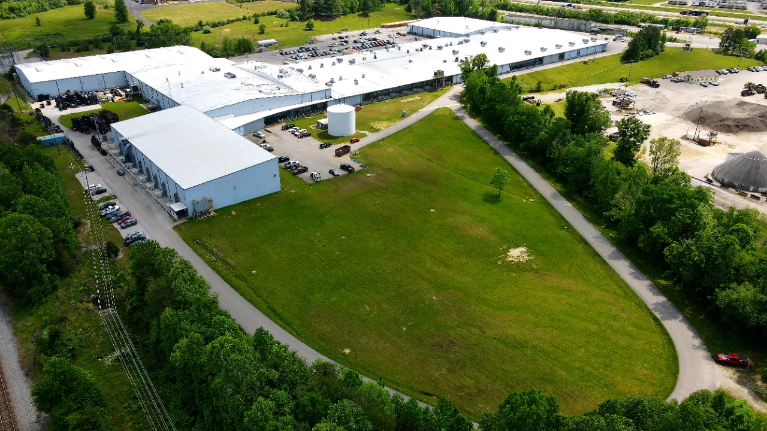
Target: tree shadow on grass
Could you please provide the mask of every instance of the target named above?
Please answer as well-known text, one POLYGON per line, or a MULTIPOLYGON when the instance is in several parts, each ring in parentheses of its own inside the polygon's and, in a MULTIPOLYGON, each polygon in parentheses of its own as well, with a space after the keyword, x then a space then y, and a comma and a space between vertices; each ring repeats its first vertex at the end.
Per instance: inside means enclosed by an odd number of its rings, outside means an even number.
POLYGON ((483 202, 495 205, 501 202, 501 197, 496 193, 492 193, 488 192, 484 194, 482 198, 483 202))

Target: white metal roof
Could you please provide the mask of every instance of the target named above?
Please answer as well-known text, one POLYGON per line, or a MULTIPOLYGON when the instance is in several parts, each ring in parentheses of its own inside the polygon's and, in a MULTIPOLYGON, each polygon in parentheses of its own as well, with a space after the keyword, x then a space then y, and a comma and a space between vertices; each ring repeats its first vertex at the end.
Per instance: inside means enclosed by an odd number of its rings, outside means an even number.
POLYGON ((191 107, 184 105, 112 124, 114 129, 147 157, 181 187, 187 189, 268 161, 276 157, 223 125, 191 107))
POLYGON ((24 73, 31 83, 35 83, 63 79, 106 73, 136 70, 149 65, 160 63, 164 65, 179 64, 186 64, 196 62, 204 62, 212 58, 200 50, 187 46, 169 47, 92 56, 41 62, 17 64, 16 69, 24 73))
POLYGON ((496 28, 500 28, 509 26, 509 24, 471 18, 465 17, 434 17, 409 24, 410 27, 416 27, 458 34, 468 34, 480 31, 489 31, 496 28))
POLYGON ((527 61, 542 57, 605 44, 606 40, 592 40, 590 36, 559 30, 516 26, 511 29, 469 37, 469 43, 464 43, 465 38, 438 38, 403 44, 388 50, 367 51, 340 57, 317 59, 299 64, 306 74, 312 74, 319 83, 328 83, 332 80, 332 97, 336 99, 388 89, 410 84, 431 80, 436 70, 443 70, 446 77, 460 74, 460 60, 483 53, 487 55, 490 64, 504 65, 527 61), (424 44, 431 47, 420 51, 424 44))

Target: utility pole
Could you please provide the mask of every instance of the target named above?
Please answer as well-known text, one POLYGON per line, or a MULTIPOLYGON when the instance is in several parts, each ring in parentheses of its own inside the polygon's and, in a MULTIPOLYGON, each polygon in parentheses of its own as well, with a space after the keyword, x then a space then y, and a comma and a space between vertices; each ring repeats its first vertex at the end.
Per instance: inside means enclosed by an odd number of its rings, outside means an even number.
POLYGON ((633 67, 633 60, 631 60, 630 63, 630 71, 628 79, 625 86, 626 88, 628 84, 628 82, 630 82, 631 75, 633 67))

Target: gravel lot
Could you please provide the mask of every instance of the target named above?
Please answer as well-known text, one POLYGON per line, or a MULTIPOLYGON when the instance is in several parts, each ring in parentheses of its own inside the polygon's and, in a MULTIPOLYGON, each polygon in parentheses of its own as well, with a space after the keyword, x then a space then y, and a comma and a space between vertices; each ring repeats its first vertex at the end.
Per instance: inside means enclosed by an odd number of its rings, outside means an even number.
POLYGON ((0 358, 6 380, 5 382, 12 400, 14 412, 20 429, 26 431, 36 431, 45 429, 46 415, 38 413, 33 405, 30 393, 32 381, 21 368, 19 360, 19 353, 9 309, 11 303, 4 295, 0 295, 0 358))

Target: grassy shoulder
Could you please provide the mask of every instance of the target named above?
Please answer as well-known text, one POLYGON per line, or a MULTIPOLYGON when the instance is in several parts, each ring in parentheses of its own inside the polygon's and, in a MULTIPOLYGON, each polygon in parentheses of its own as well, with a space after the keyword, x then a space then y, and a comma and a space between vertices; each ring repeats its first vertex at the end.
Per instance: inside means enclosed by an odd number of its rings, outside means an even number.
MULTIPOLYGON (((732 68, 737 66, 740 59, 736 57, 717 54, 711 51, 700 49, 685 51, 681 48, 667 47, 665 51, 653 58, 631 64, 621 63, 621 54, 612 55, 598 58, 594 61, 588 60, 586 64, 579 62, 520 75, 519 79, 523 80, 526 89, 533 88, 540 80, 544 90, 550 90, 599 84, 616 83, 622 78, 627 78, 631 75, 630 83, 638 83, 643 76, 654 79, 675 72, 705 69, 711 69, 732 68)), ((744 58, 740 62, 740 69, 762 64, 756 60, 744 58)))
POLYGON ((639 299, 576 232, 562 228, 566 221, 516 173, 500 198, 487 183, 496 166, 509 168, 506 161, 445 107, 404 130, 360 150, 360 157, 370 169, 311 185, 282 173, 282 192, 226 208, 214 217, 177 226, 177 233, 247 300, 324 354, 371 377, 384 376, 388 384, 430 402, 443 395, 474 417, 491 410, 511 392, 536 388, 556 397, 566 414, 581 413, 592 409, 605 399, 636 394, 668 396, 676 381, 676 355, 668 338, 639 299), (530 260, 508 258, 523 246, 530 260))
MULTIPOLYGON (((259 26, 250 21, 243 21, 216 28, 209 34, 203 34, 199 32, 191 33, 192 45, 199 47, 201 42, 211 45, 221 46, 224 37, 235 38, 247 37, 255 40, 268 39, 275 39, 283 46, 292 46, 301 45, 308 41, 314 35, 320 35, 332 33, 344 30, 352 31, 377 27, 384 23, 414 19, 413 15, 408 13, 404 10, 405 6, 391 3, 387 3, 381 11, 371 13, 369 17, 364 17, 358 14, 351 14, 331 20, 315 20, 315 27, 313 32, 304 32, 304 24, 283 19, 273 16, 261 17, 259 26), (264 34, 258 34, 260 24, 264 24, 266 29, 264 34)), ((202 15, 198 19, 206 20, 202 15)))
POLYGON ((17 44, 21 47, 30 46, 30 40, 36 41, 42 39, 47 40, 52 43, 57 43, 101 36, 107 33, 110 25, 115 21, 112 1, 102 1, 97 4, 97 14, 93 20, 88 20, 84 14, 84 8, 83 4, 69 6, 10 20, 0 20, 0 41, 17 44), (41 22, 41 26, 35 25, 38 17, 41 22), (103 5, 109 5, 109 9, 104 9, 103 5))
POLYGON ((122 121, 144 115, 148 113, 145 109, 141 107, 139 102, 117 101, 119 102, 109 102, 100 104, 102 108, 93 110, 64 115, 59 118, 59 122, 64 126, 71 129, 73 117, 79 117, 86 114, 97 113, 103 110, 109 110, 116 113, 120 121, 122 121))
POLYGON ((296 7, 294 3, 266 0, 235 5, 222 1, 206 3, 178 4, 171 7, 159 7, 141 11, 142 16, 152 22, 156 22, 161 19, 170 19, 176 24, 183 26, 189 26, 197 24, 201 19, 204 23, 241 17, 245 15, 251 16, 255 13, 261 13, 271 11, 292 9, 296 7))
MULTIPOLYGON (((755 361, 756 374, 761 373, 767 360, 767 346, 757 340, 722 325, 716 309, 690 298, 668 275, 666 268, 648 259, 636 249, 635 244, 627 244, 621 240, 616 226, 601 214, 595 212, 583 198, 569 193, 566 185, 551 174, 523 151, 505 142, 522 158, 542 176, 571 204, 575 207, 643 273, 649 278, 689 321, 703 340, 711 355, 721 352, 737 352, 755 361)), ((611 146, 605 149, 605 157, 610 157, 615 144, 611 142, 611 146)), ((494 135, 503 140, 498 134, 494 135)))
POLYGON ((324 114, 308 118, 300 119, 290 122, 300 128, 310 130, 315 138, 322 142, 329 142, 335 145, 348 143, 351 137, 361 138, 389 127, 404 119, 401 112, 406 111, 410 115, 430 104, 445 93, 448 89, 438 91, 424 92, 366 105, 361 110, 356 112, 356 125, 357 133, 351 136, 341 137, 335 137, 328 134, 326 130, 316 130, 316 121, 328 117, 324 114))
MULTIPOLYGON (((20 303, 13 306, 12 311, 15 332, 18 342, 22 367, 29 370, 33 378, 37 379, 43 370, 36 344, 36 339, 44 328, 53 325, 70 334, 73 340, 71 354, 73 363, 89 372, 96 380, 107 396, 115 429, 146 429, 147 425, 140 405, 121 366, 114 356, 114 349, 108 337, 102 330, 98 309, 90 300, 90 295, 96 292, 90 252, 82 252, 73 263, 74 269, 70 275, 61 279, 57 290, 41 303, 32 306, 20 303)), ((59 149, 47 147, 46 152, 55 160, 66 189, 66 194, 76 216, 85 216, 82 188, 74 175, 80 167, 72 164, 73 156, 65 146, 59 149)), ((106 240, 116 241, 121 246, 121 236, 109 223, 102 219, 106 240)), ((89 225, 86 221, 78 230, 78 236, 81 242, 87 242, 89 225)))

